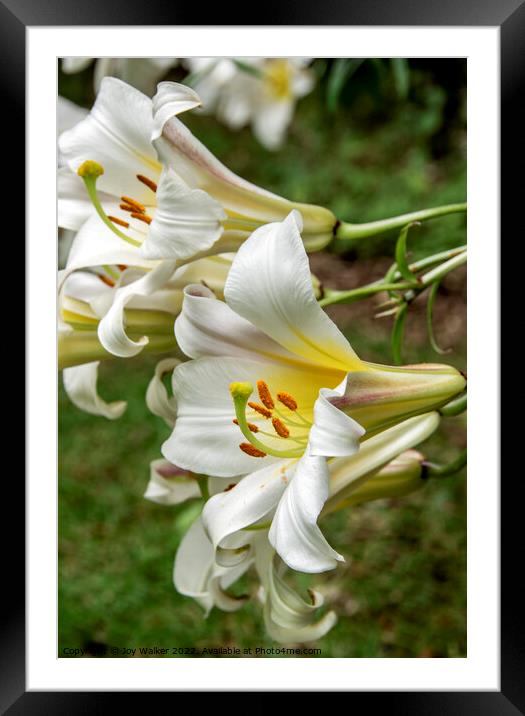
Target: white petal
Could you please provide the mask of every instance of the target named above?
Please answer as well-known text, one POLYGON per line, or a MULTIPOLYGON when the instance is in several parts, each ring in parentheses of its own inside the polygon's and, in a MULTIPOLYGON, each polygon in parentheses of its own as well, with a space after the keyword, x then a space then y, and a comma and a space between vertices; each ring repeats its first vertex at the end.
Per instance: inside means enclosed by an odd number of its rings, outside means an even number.
POLYGON ((310 590, 311 603, 306 602, 286 584, 276 571, 273 562, 274 553, 269 544, 265 535, 259 535, 254 539, 255 557, 255 565, 263 586, 264 616, 266 629, 270 637, 281 643, 312 641, 321 638, 332 628, 336 621, 336 616, 334 612, 328 612, 320 619, 316 621, 316 611, 323 603, 323 597, 317 592, 310 590))
POLYGON ((162 173, 157 192, 157 207, 145 241, 140 250, 144 257, 150 259, 162 259, 171 258, 186 259, 211 248, 223 232, 221 221, 227 217, 220 204, 203 191, 198 189, 191 189, 170 169, 165 169, 162 173))
POLYGON ((103 281, 98 274, 85 271, 76 271, 70 274, 63 283, 63 292, 65 296, 84 302, 91 306, 100 296, 108 295, 112 294, 114 289, 103 281))
POLYGON ((161 128, 162 134, 153 141, 162 163, 171 166, 188 185, 205 190, 224 205, 250 216, 259 216, 268 220, 274 219, 277 211, 288 213, 291 207, 290 202, 248 182, 227 169, 184 125, 175 115, 165 111, 171 105, 177 109, 180 98, 180 84, 166 82, 159 85, 162 89, 162 101, 158 102, 155 96, 153 100, 155 133, 161 128))
MULTIPOLYGON (((70 250, 66 267, 66 276, 75 270, 106 265, 122 265, 138 267, 148 269, 157 266, 157 262, 149 261, 143 258, 138 248, 133 246, 121 239, 104 224, 96 214, 92 214, 85 222, 76 235, 70 250)), ((111 214, 111 204, 108 208, 111 214)))
POLYGON ((210 580, 209 589, 215 605, 224 612, 234 612, 241 608, 246 603, 249 598, 249 595, 243 595, 239 597, 235 597, 227 593, 223 588, 220 577, 215 577, 210 580))
POLYGON ((328 496, 329 471, 325 458, 305 454, 298 463, 293 477, 278 505, 269 534, 269 540, 285 563, 292 569, 309 573, 326 571, 335 568, 338 561, 344 561, 343 557, 330 547, 317 524, 317 519, 328 496))
POLYGON ((214 294, 204 285, 189 285, 184 290, 184 299, 181 313, 175 324, 175 333, 179 346, 184 353, 192 358, 215 356, 227 356, 274 362, 294 362, 295 357, 245 319, 239 316, 225 303, 216 299, 214 294))
POLYGON ((62 57, 61 68, 64 73, 69 74, 80 72, 87 68, 94 58, 91 57, 62 57))
POLYGON ((216 565, 214 561, 214 549, 204 530, 200 516, 193 523, 184 537, 177 552, 175 559, 173 578, 175 587, 179 593, 195 598, 205 610, 207 614, 216 600, 218 606, 229 611, 233 610, 232 597, 228 597, 222 592, 241 576, 250 566, 252 560, 247 560, 231 568, 227 568, 216 565))
POLYGON ((265 103, 256 113, 252 122, 254 134, 264 147, 270 150, 276 150, 281 146, 284 140, 287 129, 293 117, 294 102, 286 100, 274 101, 265 103))
POLYGON ((266 225, 256 230, 245 242, 238 251, 229 274, 225 289, 226 302, 240 315, 248 320, 291 352, 314 363, 327 367, 345 370, 359 370, 362 364, 344 336, 318 304, 313 290, 307 256, 299 232, 297 212, 292 212, 284 221, 266 225))
POLYGON ((155 373, 148 386, 146 394, 146 405, 153 414, 163 418, 169 427, 173 427, 177 412, 176 406, 176 402, 173 396, 169 396, 162 379, 167 373, 171 373, 179 361, 172 358, 167 358, 159 361, 155 369, 155 373))
MULTIPOLYGON (((88 110, 75 104, 75 103, 59 95, 57 98, 57 138, 63 132, 73 127, 87 116, 88 110)), ((65 162, 59 151, 58 156, 58 165, 61 166, 65 162)))
POLYGON ((334 389, 322 388, 319 392, 319 396, 314 406, 314 424, 309 434, 309 446, 311 455, 318 456, 334 457, 351 455, 359 451, 359 441, 366 431, 353 419, 334 406, 328 399, 344 395, 348 378, 346 376, 341 384, 334 389))
POLYGON ((213 605, 213 599, 208 590, 208 582, 211 577, 214 561, 214 549, 203 528, 200 516, 193 523, 183 538, 177 551, 174 564, 173 579, 176 590, 181 594, 192 597, 198 601, 207 613, 213 605))
POLYGON ((127 405, 125 401, 117 401, 110 403, 105 402, 97 393, 97 378, 99 362, 93 362, 85 364, 63 369, 63 380, 65 391, 72 402, 80 409, 91 414, 105 417, 112 420, 120 417, 125 410, 127 405))
POLYGON ((294 96, 299 98, 308 94, 313 88, 315 84, 315 76, 313 72, 305 70, 301 71, 296 71, 293 76, 292 81, 292 90, 294 96))
POLYGON ((98 331, 99 340, 105 349, 114 355, 121 357, 130 357, 138 354, 148 342, 148 338, 144 335, 137 341, 130 339, 126 333, 124 323, 124 310, 128 302, 136 296, 149 296, 164 285, 171 277, 176 267, 176 261, 165 261, 138 280, 127 286, 120 288, 116 291, 112 306, 99 324, 98 331))
POLYGON ((158 504, 171 505, 180 504, 188 499, 200 497, 200 492, 197 481, 193 475, 187 471, 181 469, 167 461, 162 459, 158 459, 150 462, 150 479, 144 497, 149 500, 158 504))
POLYGON ((201 101, 199 95, 191 88, 182 84, 171 82, 161 82, 157 88, 157 92, 153 98, 153 124, 151 138, 152 141, 158 139, 162 133, 165 123, 171 118, 201 105, 201 101))
POLYGON ((230 383, 236 381, 254 381, 254 375, 261 375, 264 365, 228 358, 204 358, 176 366, 173 376, 173 391, 177 405, 177 417, 172 435, 162 444, 162 454, 172 462, 196 473, 227 477, 250 473, 255 468, 277 460, 271 457, 257 458, 250 457, 239 449, 239 443, 246 441, 239 428, 233 422, 235 411, 229 388, 230 383))
POLYGON ((257 522, 275 508, 288 483, 287 473, 296 461, 290 460, 279 462, 256 471, 244 477, 233 488, 215 495, 207 501, 202 514, 203 524, 214 546, 218 547, 226 537, 257 522))
MULTIPOLYGON (((75 231, 80 229, 83 224, 94 214, 94 208, 88 196, 83 182, 81 178, 67 167, 62 167, 58 170, 57 177, 58 217, 58 226, 75 231)), ((99 197, 105 207, 109 198, 110 199, 109 195, 100 192, 99 197)))
POLYGON ((59 141, 60 151, 74 173, 85 160, 93 160, 104 166, 104 174, 98 178, 97 188, 119 197, 125 194, 145 204, 151 203, 152 191, 136 179, 137 174, 145 175, 155 181, 161 171, 155 152, 150 140, 153 123, 151 100, 137 90, 115 78, 105 77, 95 103, 88 117, 70 130, 62 134, 59 141))

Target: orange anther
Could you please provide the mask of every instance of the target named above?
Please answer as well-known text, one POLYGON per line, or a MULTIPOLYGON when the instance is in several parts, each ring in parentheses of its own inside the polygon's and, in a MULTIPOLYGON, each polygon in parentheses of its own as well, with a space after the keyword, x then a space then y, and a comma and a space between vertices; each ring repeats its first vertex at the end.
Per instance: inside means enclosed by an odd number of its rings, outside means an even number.
POLYGON ((240 449, 247 454, 253 457, 265 457, 266 453, 256 448, 249 443, 241 443, 239 446, 240 449))
POLYGON ((114 287, 115 286, 115 282, 109 278, 104 275, 99 275, 100 280, 110 287, 114 287))
POLYGON ((275 431, 279 436, 285 438, 289 437, 290 432, 286 425, 278 418, 272 418, 272 424, 275 431))
POLYGON ((142 213, 144 213, 146 209, 144 205, 137 201, 129 197, 125 196, 121 196, 121 200, 125 203, 135 208, 135 211, 142 213))
POLYGON ((152 221, 152 217, 149 216, 145 214, 135 213, 131 213, 132 218, 138 219, 139 220, 149 225, 152 221))
POLYGON ((271 417, 272 415, 271 411, 267 409, 263 406, 257 403, 253 402, 248 402, 248 406, 267 419, 271 417))
POLYGON ((154 192, 158 191, 157 190, 157 184, 152 180, 140 174, 135 175, 139 181, 147 186, 154 192))
POLYGON ((262 380, 257 380, 257 387, 260 399, 263 404, 266 408, 270 410, 274 409, 275 405, 273 400, 269 389, 266 383, 262 380))
POLYGON ((108 218, 114 223, 118 225, 122 226, 126 228, 129 228, 129 223, 117 217, 112 216, 108 214, 108 218))
POLYGON ((277 399, 288 408, 292 411, 297 410, 298 405, 296 400, 289 393, 285 392, 278 392, 277 395, 277 399))

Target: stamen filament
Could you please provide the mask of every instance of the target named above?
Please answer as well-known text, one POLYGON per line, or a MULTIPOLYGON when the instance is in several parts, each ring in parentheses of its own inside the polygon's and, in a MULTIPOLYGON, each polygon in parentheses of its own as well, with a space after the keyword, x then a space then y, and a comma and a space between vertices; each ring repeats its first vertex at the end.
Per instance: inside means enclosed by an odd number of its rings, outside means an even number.
POLYGON ((290 436, 287 438, 282 438, 276 435, 259 429, 258 431, 257 431, 259 435, 263 435, 267 437, 281 439, 285 439, 289 441, 295 442, 302 445, 306 445, 307 441, 307 437, 301 438, 294 437, 290 436))
POLYGON ((286 415, 276 407, 274 411, 279 417, 286 421, 287 424, 294 427, 303 428, 303 429, 307 427, 310 428, 312 427, 312 423, 308 421, 302 416, 296 412, 293 413, 303 422, 299 423, 292 420, 286 415))
POLYGON ((119 279, 119 275, 111 266, 107 265, 103 265, 102 267, 107 274, 113 279, 117 280, 119 279))
POLYGON ((97 194, 96 184, 98 176, 103 172, 103 168, 99 165, 93 162, 85 162, 77 171, 78 175, 83 179, 89 196, 99 216, 109 229, 123 240, 136 247, 140 247, 141 243, 123 233, 113 224, 104 211, 97 194), (97 167, 101 170, 97 175, 95 170, 97 167))

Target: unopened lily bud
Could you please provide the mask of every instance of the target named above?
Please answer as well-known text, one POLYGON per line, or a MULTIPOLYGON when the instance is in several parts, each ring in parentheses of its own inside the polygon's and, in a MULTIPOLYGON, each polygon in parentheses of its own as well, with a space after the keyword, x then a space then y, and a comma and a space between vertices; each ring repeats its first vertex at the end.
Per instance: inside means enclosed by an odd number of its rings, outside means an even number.
POLYGON ((408 450, 400 455, 367 480, 359 485, 356 490, 338 505, 338 509, 379 499, 399 497, 405 496, 421 488, 425 483, 422 465, 424 457, 421 453, 415 450, 408 450))
POLYGON ((330 402, 349 415, 366 429, 368 436, 373 435, 410 417, 431 411, 445 404, 465 389, 466 381, 463 375, 456 369, 450 366, 438 364, 424 364, 393 367, 364 363, 365 370, 349 373, 345 394, 340 397, 331 398, 330 402))

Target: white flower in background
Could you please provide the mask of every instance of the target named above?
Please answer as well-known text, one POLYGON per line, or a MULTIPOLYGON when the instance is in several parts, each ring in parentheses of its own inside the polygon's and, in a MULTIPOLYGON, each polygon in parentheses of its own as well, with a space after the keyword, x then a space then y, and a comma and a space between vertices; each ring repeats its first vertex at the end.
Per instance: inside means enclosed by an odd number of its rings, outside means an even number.
POLYGON ((84 57, 64 57, 61 66, 63 73, 72 74, 85 70, 95 60, 95 65, 93 81, 95 92, 99 91, 103 78, 107 76, 117 77, 148 95, 154 93, 157 82, 165 76, 170 69, 178 64, 177 58, 110 58, 104 57, 100 58, 84 57))
MULTIPOLYGON (((300 236, 297 216, 293 213, 282 222, 269 224, 255 231, 236 254, 225 287, 225 304, 202 286, 187 286, 182 311, 174 326, 179 349, 194 360, 176 367, 173 374, 173 391, 178 410, 174 430, 161 449, 166 459, 196 473, 227 477, 250 474, 251 479, 265 482, 277 463, 281 479, 265 490, 260 505, 271 511, 279 501, 269 538, 283 560, 294 569, 310 572, 332 569, 342 557, 327 544, 316 522, 329 493, 329 475, 326 457, 348 456, 359 450, 359 442, 367 428, 369 436, 410 416, 441 405, 463 389, 465 380, 455 369, 444 366, 394 368, 371 365, 359 359, 344 336, 317 303, 312 286, 307 258, 300 236), (255 462, 260 462, 263 470, 253 478, 255 462), (335 406, 339 400, 346 410, 335 406)), ((241 490, 246 477, 236 489, 241 490)))
POLYGON ((313 72, 306 68, 312 58, 188 58, 184 61, 191 69, 192 85, 202 98, 207 112, 214 111, 218 119, 234 130, 250 125, 255 136, 267 149, 276 150, 282 145, 293 116, 297 100, 306 95, 313 89, 315 78, 313 72))

